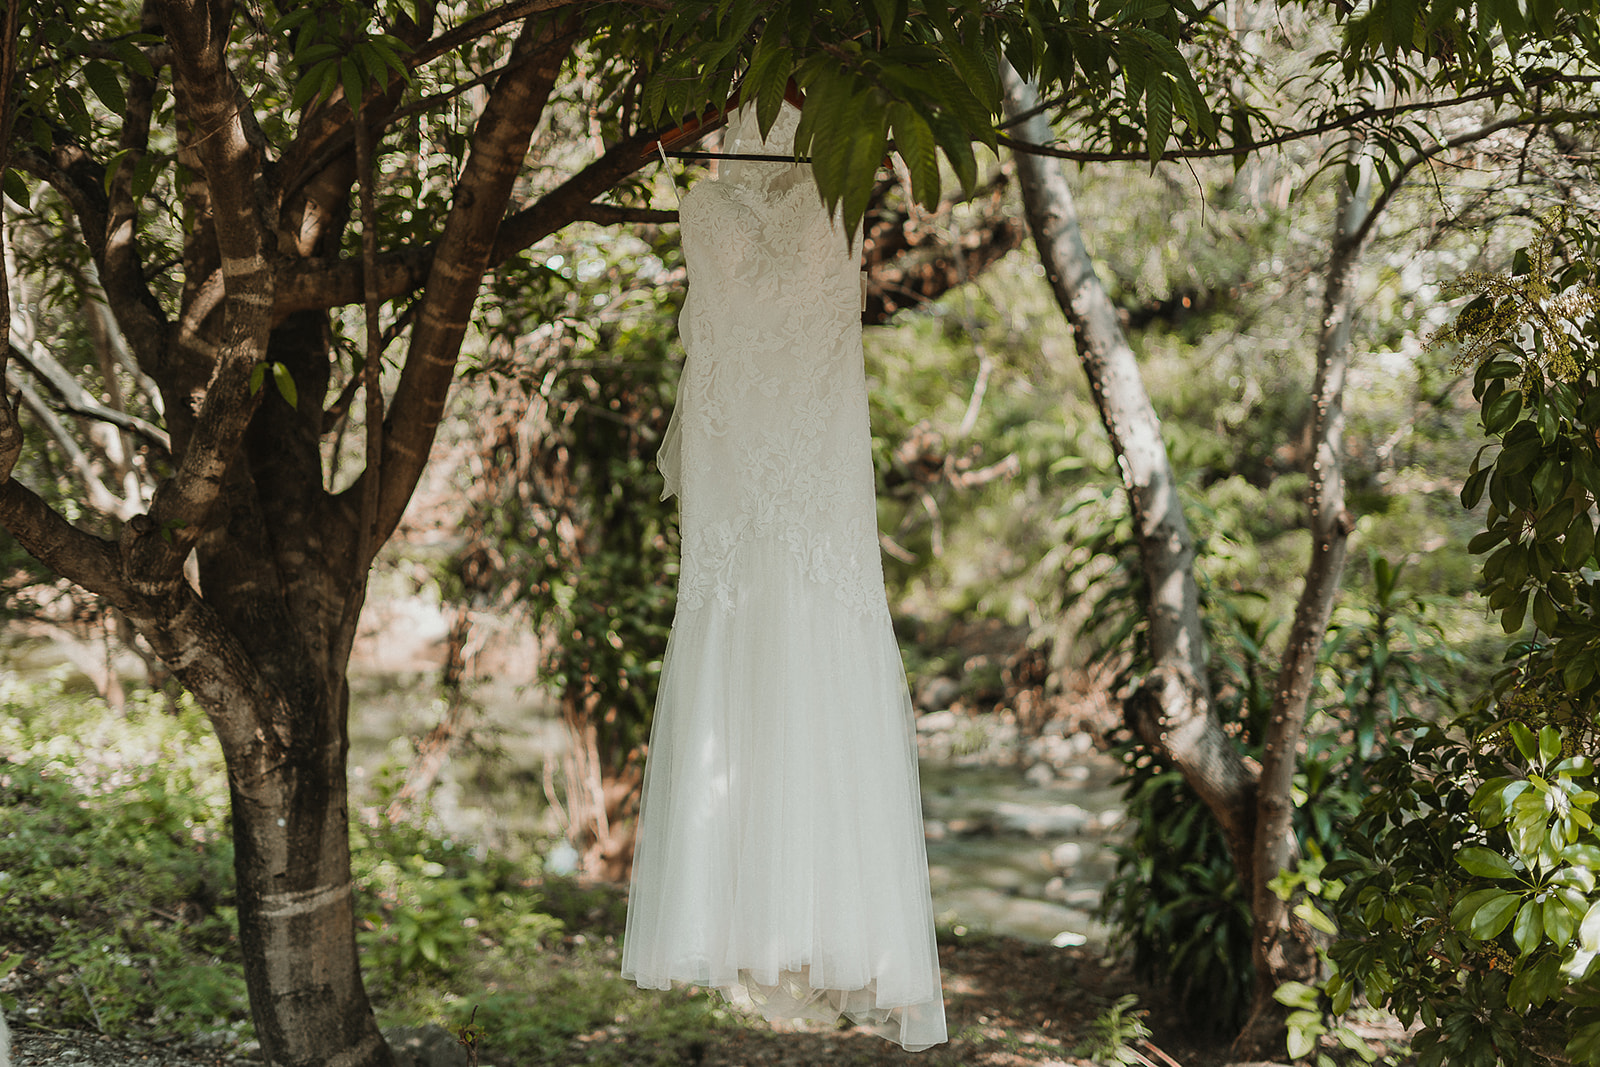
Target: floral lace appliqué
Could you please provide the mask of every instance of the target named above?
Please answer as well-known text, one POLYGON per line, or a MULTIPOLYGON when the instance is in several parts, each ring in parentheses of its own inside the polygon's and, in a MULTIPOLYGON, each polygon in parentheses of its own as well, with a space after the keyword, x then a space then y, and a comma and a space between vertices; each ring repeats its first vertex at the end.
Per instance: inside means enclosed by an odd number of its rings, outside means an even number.
MULTIPOLYGON (((805 164, 729 161, 718 180, 702 180, 684 197, 681 214, 690 288, 679 326, 688 352, 673 422, 660 457, 669 492, 679 491, 682 505, 682 560, 678 596, 680 610, 737 609, 741 567, 780 565, 786 557, 808 581, 827 589, 845 606, 862 615, 887 615, 877 537, 873 474, 860 337, 859 253, 824 207, 805 164)), ((752 112, 742 109, 730 125, 730 152, 790 153, 797 114, 786 108, 768 141, 760 141, 752 112)))

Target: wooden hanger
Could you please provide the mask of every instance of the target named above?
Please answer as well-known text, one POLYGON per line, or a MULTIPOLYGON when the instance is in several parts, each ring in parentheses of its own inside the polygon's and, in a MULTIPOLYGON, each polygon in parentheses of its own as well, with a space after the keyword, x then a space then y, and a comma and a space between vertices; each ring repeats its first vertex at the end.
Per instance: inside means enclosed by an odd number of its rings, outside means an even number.
MULTIPOLYGON (((694 142, 726 124, 728 116, 740 105, 741 84, 735 87, 733 94, 722 108, 710 107, 698 117, 692 117, 678 126, 665 130, 641 152, 641 163, 661 153, 669 152, 685 144, 694 142)), ((785 87, 785 100, 797 109, 803 108, 804 96, 792 77, 785 87)))

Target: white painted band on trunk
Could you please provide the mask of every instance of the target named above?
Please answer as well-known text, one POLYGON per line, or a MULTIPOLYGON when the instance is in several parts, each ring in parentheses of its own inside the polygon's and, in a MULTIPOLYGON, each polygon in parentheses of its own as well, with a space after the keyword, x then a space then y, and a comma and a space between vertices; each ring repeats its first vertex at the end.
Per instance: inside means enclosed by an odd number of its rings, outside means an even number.
POLYGON ((309 913, 327 908, 348 898, 352 892, 352 883, 347 882, 339 885, 318 887, 310 890, 268 894, 263 895, 259 914, 263 918, 274 919, 309 913))
POLYGON ((243 303, 258 307, 269 307, 275 302, 272 294, 252 288, 246 291, 230 294, 229 299, 237 303, 243 303))

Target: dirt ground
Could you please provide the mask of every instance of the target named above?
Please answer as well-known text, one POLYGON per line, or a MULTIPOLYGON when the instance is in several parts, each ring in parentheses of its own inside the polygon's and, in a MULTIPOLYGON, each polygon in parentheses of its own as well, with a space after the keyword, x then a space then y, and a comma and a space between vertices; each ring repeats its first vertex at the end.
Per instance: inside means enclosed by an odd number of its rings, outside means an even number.
MULTIPOLYGON (((901 1064, 907 1067, 1083 1067, 1117 1061, 1087 1058, 1085 1046, 1093 1037, 1094 1023, 1122 994, 1137 993, 1151 1039, 1133 1043, 1126 1063, 1157 1067, 1223 1067, 1234 1062, 1225 1041, 1210 1039, 1183 1023, 1166 1005, 1164 996, 1087 949, 1057 949, 1007 938, 985 937, 940 946, 950 1042, 919 1053, 908 1053, 856 1027, 825 1028, 798 1024, 759 1025, 717 1032, 711 1039, 673 1043, 670 1038, 647 1042, 623 1027, 610 1027, 573 1039, 565 1050, 541 1062, 552 1065, 599 1063, 681 1064, 685 1067, 888 1067, 901 1064)), ((255 1060, 237 1050, 114 1040, 91 1034, 56 1034, 16 1031, 15 1067, 244 1067, 255 1060)), ((1397 1065, 1404 1059, 1390 1051, 1404 1038, 1396 1026, 1370 1026, 1367 1036, 1381 1064, 1397 1065)), ((496 1056, 493 1047, 483 1048, 478 1067, 534 1067, 496 1056)))

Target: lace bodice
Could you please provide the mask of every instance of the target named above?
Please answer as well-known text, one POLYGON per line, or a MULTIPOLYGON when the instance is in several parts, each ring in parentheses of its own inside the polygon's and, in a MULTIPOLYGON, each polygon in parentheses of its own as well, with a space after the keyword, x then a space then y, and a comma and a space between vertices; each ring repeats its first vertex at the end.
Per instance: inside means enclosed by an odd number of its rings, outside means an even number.
MULTIPOLYGON (((807 164, 729 160, 718 180, 701 180, 683 198, 680 216, 690 286, 679 326, 688 354, 671 427, 659 458, 668 489, 681 497, 683 557, 679 585, 679 608, 694 609, 709 601, 735 611, 737 569, 750 553, 779 545, 808 577, 863 614, 886 613, 878 548, 866 395, 860 339, 859 252, 822 204, 807 164)), ((739 110, 729 125, 728 152, 791 153, 798 112, 786 105, 768 140, 761 141, 752 107, 739 110)))

